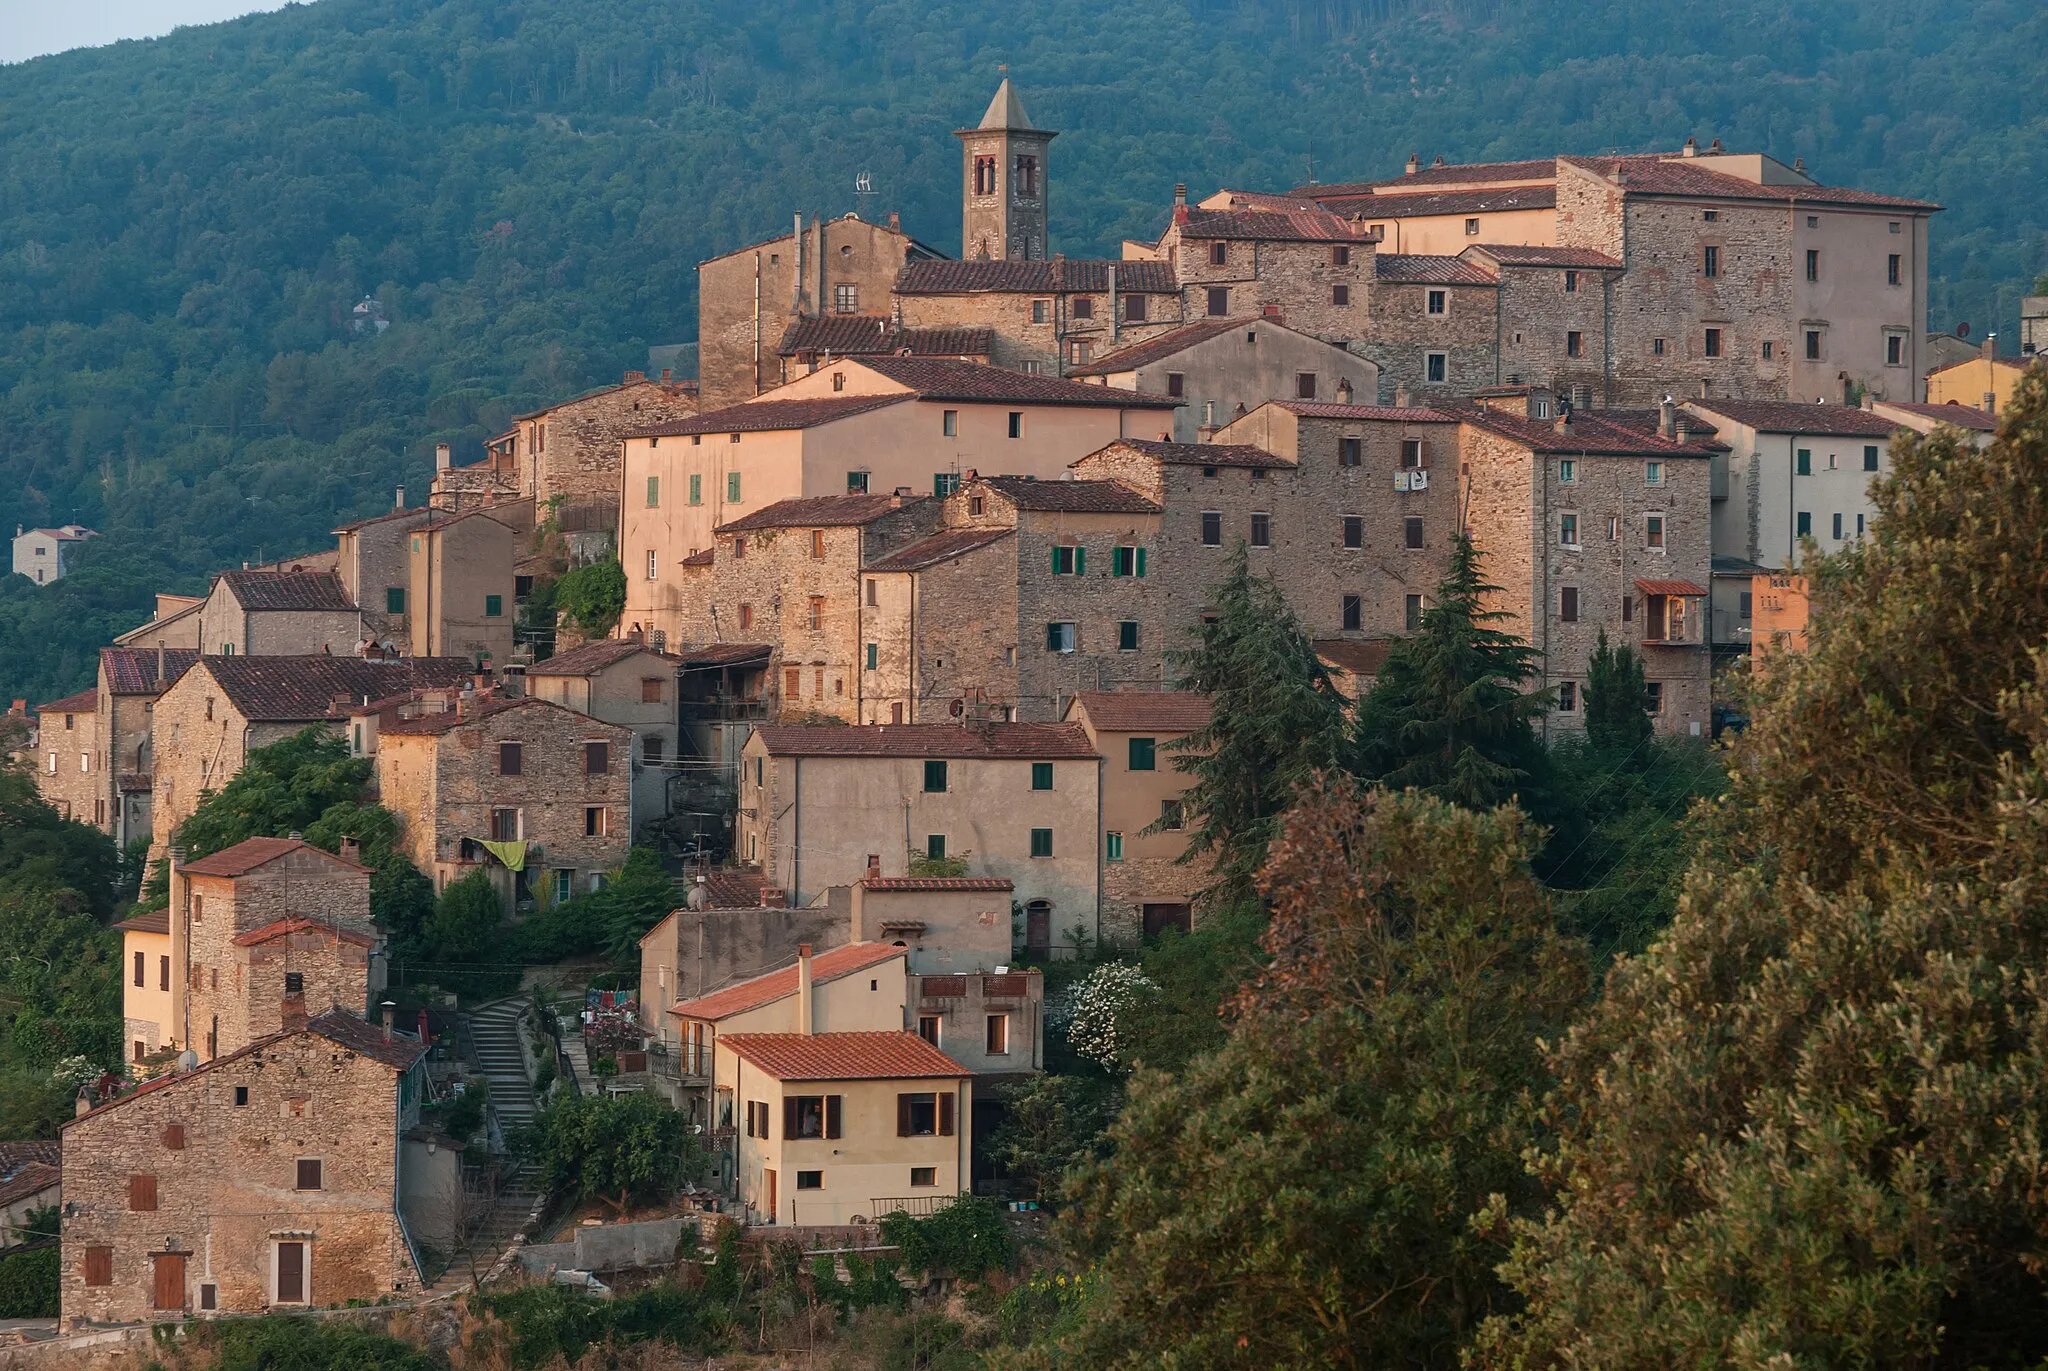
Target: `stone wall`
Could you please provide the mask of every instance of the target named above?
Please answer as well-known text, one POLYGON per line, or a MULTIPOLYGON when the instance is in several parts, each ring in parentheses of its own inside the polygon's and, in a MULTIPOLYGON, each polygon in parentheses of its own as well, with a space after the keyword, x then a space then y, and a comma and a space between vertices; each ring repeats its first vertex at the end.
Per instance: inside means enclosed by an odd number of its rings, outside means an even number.
POLYGON ((1015 538, 1005 538, 911 573, 874 573, 865 578, 876 585, 876 605, 867 609, 869 641, 875 642, 878 669, 863 701, 863 722, 946 723, 952 700, 971 699, 990 716, 1017 703, 1018 657, 1028 647, 1018 639, 1018 567, 1015 538))
POLYGON ((685 419, 697 413, 697 399, 677 384, 647 379, 631 372, 624 383, 552 407, 519 423, 522 449, 522 495, 531 495, 542 508, 555 499, 572 506, 616 506, 620 503, 622 470, 620 438, 624 433, 685 419))
POLYGON ((1162 240, 1161 249, 1174 264, 1188 320, 1210 317, 1209 290, 1220 287, 1229 291, 1227 314, 1236 317, 1259 317, 1268 306, 1277 308, 1287 326, 1325 339, 1340 341, 1374 336, 1377 320, 1368 290, 1374 278, 1374 248, 1369 242, 1350 243, 1226 240, 1224 264, 1212 261, 1213 240, 1184 237, 1176 226, 1162 240), (1349 289, 1348 304, 1334 304, 1334 287, 1341 283, 1349 289), (1338 264, 1336 247, 1348 248, 1348 261, 1338 264))
POLYGON ((1500 266, 1499 381, 1506 384, 1548 387, 1560 396, 1602 405, 1612 403, 1607 370, 1610 324, 1607 295, 1619 273, 1588 269, 1500 266), (1579 354, 1572 356, 1571 334, 1578 334, 1579 354))
POLYGON ((1117 348, 1126 347, 1180 327, 1185 317, 1178 295, 1147 293, 1145 322, 1120 322, 1113 331, 1108 316, 1112 298, 1121 317, 1127 292, 1120 289, 1114 297, 1104 293, 975 291, 952 294, 909 294, 893 297, 907 328, 988 327, 994 331, 990 360, 994 365, 1058 375, 1074 361, 1073 342, 1085 342, 1090 360, 1117 348), (1080 318, 1075 315, 1075 301, 1082 299, 1091 301, 1092 317, 1080 318))
POLYGON ((1381 367, 1381 402, 1391 402, 1402 388, 1419 404, 1466 394, 1498 384, 1499 291, 1493 284, 1482 285, 1380 280, 1369 285, 1371 329, 1359 349, 1381 367), (1447 381, 1430 380, 1427 362, 1431 353, 1444 353, 1447 381), (1441 296, 1445 313, 1428 313, 1432 296, 1441 296))
POLYGON ((74 713, 54 712, 38 716, 38 745, 36 751, 35 777, 38 794, 65 816, 106 830, 112 827, 107 801, 114 779, 107 773, 100 712, 96 708, 74 713))

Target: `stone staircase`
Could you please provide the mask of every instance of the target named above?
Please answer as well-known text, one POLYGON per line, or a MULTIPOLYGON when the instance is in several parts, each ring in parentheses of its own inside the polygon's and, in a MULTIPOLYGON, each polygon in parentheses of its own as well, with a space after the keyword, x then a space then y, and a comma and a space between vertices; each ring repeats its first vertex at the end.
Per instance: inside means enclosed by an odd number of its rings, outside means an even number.
MULTIPOLYGON (((479 1071, 489 1083, 491 1108, 501 1131, 508 1134, 534 1121, 537 1109, 519 1037, 520 1023, 529 1001, 521 995, 481 1006, 468 1014, 467 1043, 479 1071)), ((495 1197, 466 1253, 458 1253, 431 1291, 445 1293, 469 1287, 492 1269, 525 1223, 541 1198, 540 1180, 530 1163, 520 1161, 507 1163, 499 1172, 495 1197)))

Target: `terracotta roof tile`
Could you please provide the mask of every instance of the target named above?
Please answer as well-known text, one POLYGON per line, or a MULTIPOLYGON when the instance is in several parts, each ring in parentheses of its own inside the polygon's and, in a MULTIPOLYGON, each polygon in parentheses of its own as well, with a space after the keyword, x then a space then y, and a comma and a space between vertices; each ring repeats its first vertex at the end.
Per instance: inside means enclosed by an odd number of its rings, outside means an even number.
POLYGON ((715 555, 713 549, 702 549, 680 559, 679 565, 691 567, 707 567, 715 564, 715 555))
POLYGON ((656 651, 640 641, 628 638, 591 640, 530 666, 527 670, 527 676, 590 676, 637 654, 645 653, 672 666, 681 659, 667 653, 656 651))
POLYGON ((1266 241, 1324 241, 1361 244, 1376 241, 1368 226, 1323 209, 1289 210, 1247 209, 1223 210, 1191 209, 1179 228, 1183 239, 1206 240, 1216 239, 1266 241))
POLYGON ((0 1209, 11 1207, 43 1191, 57 1187, 61 1184, 62 1174, 59 1164, 35 1161, 25 1163, 0 1179, 0 1209))
POLYGON ((200 657, 196 649, 167 648, 162 651, 163 673, 162 680, 157 675, 159 655, 157 649, 144 647, 111 647, 101 649, 101 662, 106 674, 111 693, 118 695, 156 694, 176 681, 200 657))
POLYGON ((143 912, 115 923, 112 927, 119 930, 143 933, 169 935, 168 909, 157 909, 143 912))
POLYGON ((1012 536, 1016 530, 1006 527, 960 528, 943 531, 902 548, 867 565, 863 570, 884 573, 920 571, 1012 536))
POLYGON ((903 295, 948 294, 985 292, 1031 294, 1107 292, 1112 268, 1119 293, 1178 294, 1179 286, 1171 263, 1161 262, 1074 259, 1056 262, 999 260, 938 261, 908 261, 898 276, 894 291, 903 295))
POLYGON ((1455 412, 1465 422, 1528 446, 1533 452, 1567 454, 1686 457, 1708 458, 1725 446, 1708 438, 1681 444, 1658 436, 1654 431, 1643 431, 1601 419, 1597 411, 1574 411, 1566 428, 1560 432, 1554 420, 1534 420, 1476 406, 1457 406, 1455 412))
POLYGON ((786 331, 777 350, 780 356, 792 356, 802 352, 827 353, 835 356, 892 355, 906 351, 915 356, 986 357, 992 349, 994 333, 989 327, 899 328, 888 317, 871 315, 828 315, 817 318, 796 320, 786 331))
POLYGON ((1761 431, 1816 435, 1887 437, 1900 428, 1896 422, 1853 406, 1771 401, 1708 399, 1688 402, 1690 406, 1761 431))
POLYGON ((1099 732, 1151 732, 1184 734, 1204 728, 1210 723, 1213 711, 1209 699, 1195 692, 1130 690, 1110 692, 1083 692, 1075 697, 1099 732))
POLYGON ((859 364, 910 388, 922 399, 1092 407, 1174 409, 1184 401, 1087 384, 982 364, 933 358, 874 357, 859 360, 859 364))
POLYGON ((1606 157, 1559 157, 1559 165, 1576 167, 1610 181, 1616 171, 1626 173, 1625 190, 1632 195, 1665 195, 1821 205, 1865 206, 1934 211, 1942 207, 1935 203, 1853 189, 1812 184, 1759 184, 1703 166, 1696 160, 1668 154, 1638 154, 1606 157))
MULTIPOLYGON (((1596 412, 1602 421, 1643 432, 1655 432, 1661 424, 1661 413, 1659 409, 1602 408, 1596 412)), ((1680 409, 1678 417, 1687 423, 1689 432, 1694 438, 1714 436, 1719 431, 1712 423, 1696 414, 1680 409)))
POLYGON ((1481 253, 1501 266, 1579 268, 1601 270, 1622 270, 1625 264, 1618 259, 1588 248, 1529 245, 1502 245, 1482 244, 1466 249, 1470 253, 1481 253))
POLYGON ((1121 439, 1109 446, 1129 449, 1167 465, 1269 469, 1291 469, 1298 465, 1294 460, 1282 457, 1251 444, 1183 443, 1161 440, 1121 439))
POLYGON ((98 700, 97 687, 36 706, 33 712, 39 716, 62 714, 91 714, 96 712, 98 700))
POLYGON ((1068 376, 1103 376, 1136 369, 1162 360, 1195 345, 1240 327, 1253 327, 1270 321, 1254 318, 1220 318, 1206 320, 1171 331, 1107 354, 1086 366, 1070 370, 1068 376))
POLYGON ((1704 596, 1710 593, 1706 589, 1686 580, 1676 579, 1638 579, 1635 583, 1636 589, 1647 595, 1690 597, 1704 596))
POLYGON ((1005 475, 978 478, 977 483, 994 490, 1022 510, 1048 512, 1129 514, 1155 514, 1161 511, 1159 506, 1141 494, 1114 480, 1076 480, 1042 481, 1027 477, 1005 475))
POLYGON ((901 394, 839 395, 801 399, 757 399, 664 424, 628 431, 622 438, 662 437, 792 430, 814 427, 911 400, 912 396, 901 394))
POLYGON ((225 572, 219 577, 246 611, 352 611, 357 607, 349 598, 339 576, 329 571, 302 572, 249 570, 225 572))
POLYGON ((291 656, 204 656, 198 664, 217 682, 235 709, 251 722, 305 722, 345 720, 353 706, 337 702, 385 699, 410 689, 455 687, 470 682, 475 666, 466 658, 418 657, 376 661, 321 655, 291 656))
POLYGON ((401 1071, 411 1066, 426 1050, 425 1044, 416 1038, 394 1033, 387 1037, 384 1029, 344 1010, 332 1009, 311 1019, 306 1030, 345 1048, 401 1071))
POLYGON ((444 735, 456 729, 515 711, 537 711, 537 718, 526 722, 526 726, 542 728, 557 727, 599 737, 629 733, 623 726, 610 724, 553 702, 530 696, 512 698, 492 697, 476 701, 467 711, 457 707, 410 717, 380 719, 378 730, 380 736, 408 736, 427 737, 444 735))
POLYGON ((0 1178, 10 1175, 21 1167, 33 1163, 61 1165, 61 1142, 53 1140, 24 1140, 0 1142, 0 1178))
POLYGON ((715 643, 683 648, 677 652, 686 668, 699 668, 736 665, 759 661, 764 662, 773 654, 772 645, 753 643, 715 643))
POLYGON ((1999 418, 1991 413, 1953 401, 1941 404, 1887 401, 1888 407, 1910 413, 1922 418, 1948 424, 1958 428, 1983 432, 1996 432, 1999 418))
POLYGON ((900 892, 988 892, 1007 891, 1014 888, 1014 883, 1007 878, 989 877, 896 877, 866 876, 859 882, 865 889, 900 892))
POLYGON ((783 528, 862 527, 924 497, 900 497, 884 494, 846 494, 785 499, 716 527, 717 533, 783 528))
POLYGON ((1367 220, 1377 220, 1458 215, 1470 216, 1523 210, 1552 209, 1556 203, 1556 189, 1550 185, 1406 194, 1382 193, 1351 193, 1335 188, 1319 196, 1319 202, 1334 211, 1362 216, 1367 220))
POLYGON ((1395 639, 1356 640, 1338 639, 1313 640, 1312 647, 1323 661, 1359 676, 1376 676, 1395 645, 1395 639))
MULTIPOLYGON (((690 1000, 678 1001, 668 1012, 682 1017, 706 1020, 720 1020, 797 994, 800 967, 793 961, 788 965, 690 1000)), ((904 948, 874 941, 841 945, 811 958, 811 972, 814 985, 827 983, 907 955, 904 948)))
POLYGON ((289 917, 237 935, 232 940, 236 946, 254 947, 292 933, 309 930, 329 934, 340 940, 367 947, 375 947, 378 940, 373 932, 349 924, 318 921, 303 917, 289 917))
POLYGON ((1096 755, 1080 725, 1033 723, 985 723, 972 725, 930 724, 836 726, 763 726, 754 731, 770 754, 788 756, 836 756, 987 760, 1092 758, 1096 755))
POLYGON ((1402 283, 1492 286, 1498 283, 1495 274, 1477 263, 1455 256, 1381 253, 1374 256, 1375 278, 1383 282, 1402 283))
POLYGON ((1418 168, 1415 172, 1373 181, 1303 185, 1290 192, 1295 196, 1318 198, 1334 195, 1371 193, 1376 190, 1395 194, 1407 188, 1428 189, 1489 183, 1546 180, 1555 176, 1555 158, 1545 158, 1488 163, 1456 164, 1418 168))
POLYGON ((1301 417, 1344 420, 1413 423, 1456 423, 1460 416, 1447 411, 1426 407, 1409 406, 1349 405, 1304 401, 1281 400, 1272 402, 1301 417))
POLYGON ((295 838, 256 837, 244 840, 216 853, 186 862, 180 869, 184 874, 230 878, 242 876, 285 855, 302 850, 317 853, 341 870, 360 871, 365 869, 355 863, 295 838))
POLYGON ((807 1035, 746 1033, 722 1035, 719 1042, 772 1077, 785 1081, 964 1079, 974 1074, 913 1032, 846 1032, 807 1035))

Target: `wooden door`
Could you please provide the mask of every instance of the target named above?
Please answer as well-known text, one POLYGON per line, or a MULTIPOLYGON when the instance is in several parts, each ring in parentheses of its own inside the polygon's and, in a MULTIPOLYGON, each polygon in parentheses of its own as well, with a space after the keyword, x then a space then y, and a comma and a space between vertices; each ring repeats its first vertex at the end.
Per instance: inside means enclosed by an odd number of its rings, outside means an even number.
POLYGON ((153 1285, 153 1308, 157 1310, 182 1310, 185 1304, 186 1282, 186 1253, 159 1253, 154 1256, 153 1285))
POLYGON ((276 1301, 280 1303, 302 1303, 306 1301, 305 1261, 305 1244, 301 1242, 280 1242, 277 1246, 277 1288, 276 1301))
POLYGON ((767 1221, 771 1223, 776 1221, 778 1211, 777 1174, 774 1169, 766 1169, 764 1173, 764 1196, 767 1221))
POLYGON ((1026 908, 1026 923, 1025 938, 1027 953, 1041 959, 1049 956, 1051 944, 1051 908, 1045 901, 1031 901, 1026 908))

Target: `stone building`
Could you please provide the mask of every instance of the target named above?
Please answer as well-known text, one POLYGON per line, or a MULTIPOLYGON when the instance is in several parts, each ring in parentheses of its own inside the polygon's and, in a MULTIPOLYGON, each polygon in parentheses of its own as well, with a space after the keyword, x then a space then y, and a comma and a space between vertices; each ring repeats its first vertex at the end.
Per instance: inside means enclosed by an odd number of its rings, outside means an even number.
POLYGON ((63 1130, 62 1318, 71 1327, 291 1310, 416 1296, 425 1285, 399 1205, 399 1135, 417 1121, 422 1045, 338 1010, 308 1019, 301 1004, 282 1005, 280 1029, 192 1070, 168 1075, 67 1122, 63 1130))
POLYGON ((380 801, 401 816, 403 849, 439 889, 481 868, 512 910, 564 900, 597 887, 623 864, 631 844, 633 773, 632 731, 544 700, 429 691, 356 713, 349 723, 363 726, 364 748, 373 750, 380 801))
POLYGON ((1344 404, 1377 402, 1380 388, 1378 364, 1346 348, 1306 335, 1273 320, 1256 317, 1207 319, 1116 351, 1068 371, 1068 376, 1120 388, 1186 400, 1175 414, 1173 439, 1185 443, 1195 442, 1268 400, 1332 401, 1344 404))
POLYGON ((1879 417, 1894 423, 1899 429, 1927 435, 1944 428, 1953 430, 1970 446, 1981 449, 1989 445, 1996 435, 1998 424, 1997 416, 1976 408, 1952 402, 1942 404, 1876 401, 1866 400, 1865 408, 1879 417))
POLYGON ((74 553, 85 541, 97 536, 95 531, 80 525, 70 524, 61 527, 26 529, 18 525, 12 544, 12 570, 40 585, 52 583, 63 576, 74 553))
POLYGON ((105 829, 108 824, 105 775, 98 691, 88 690, 34 707, 37 720, 36 782, 39 795, 63 816, 105 829))
POLYGON ((222 573, 215 580, 200 615, 200 650, 220 656, 354 655, 363 636, 361 614, 339 576, 330 571, 241 570, 222 573))
POLYGON ((1212 713, 1208 699, 1188 691, 1131 691, 1081 693, 1069 706, 1066 719, 1084 727, 1102 759, 1102 922, 1105 940, 1131 947, 1168 929, 1190 930, 1195 902, 1210 882, 1208 863, 1184 861, 1187 840, 1180 805, 1191 780, 1176 764, 1180 754, 1171 745, 1209 725, 1212 713))
POLYGON ((1795 568, 1800 560, 1800 540, 1811 536, 1823 553, 1837 551, 1864 535, 1875 512, 1869 486, 1890 472, 1889 440, 1902 424, 1891 418, 1855 407, 1763 401, 1714 400, 1691 402, 1684 408, 1711 423, 1728 450, 1716 460, 1725 474, 1713 491, 1713 550, 1768 567, 1795 568))
POLYGON ((405 507, 403 488, 399 488, 394 508, 383 514, 347 524, 333 530, 337 543, 337 572, 347 596, 357 604, 361 612, 364 637, 394 652, 409 652, 411 639, 408 611, 411 606, 412 561, 409 543, 413 534, 435 516, 433 508, 426 506, 405 507))
POLYGON ((187 649, 138 650, 111 646, 101 649, 96 688, 38 707, 40 747, 35 768, 39 793, 67 816, 98 827, 122 845, 150 834, 151 743, 154 702, 163 689, 194 662, 199 654, 187 649))
POLYGON ((644 372, 628 371, 621 382, 514 418, 511 430, 486 444, 492 460, 509 464, 516 473, 521 498, 531 498, 540 509, 552 505, 617 507, 621 470, 619 439, 626 432, 686 417, 698 411, 696 387, 665 372, 651 380, 644 372))
POLYGON ((1049 144, 1057 134, 1034 127, 1010 81, 1005 76, 980 122, 974 128, 955 131, 963 146, 962 255, 963 259, 1041 261, 1048 257, 1049 144))
POLYGON ((40 1237, 26 1226, 37 1210, 61 1205, 60 1144, 53 1140, 0 1141, 0 1250, 40 1237))
POLYGON ((273 657, 201 656, 156 698, 151 727, 151 858, 161 857, 175 831, 207 791, 220 789, 239 770, 249 751, 291 736, 309 726, 320 726, 338 733, 361 705, 422 688, 457 688, 471 681, 475 667, 466 659, 424 658, 377 660, 318 655, 273 657))
POLYGON ((505 504, 489 510, 435 517, 408 532, 408 591, 404 602, 408 654, 422 658, 457 657, 469 659, 480 670, 486 665, 503 665, 511 659, 514 645, 516 532, 501 519, 505 504))
POLYGON ((742 859, 758 866, 795 904, 869 876, 904 877, 963 862, 967 875, 1009 879, 1022 910, 1025 948, 1040 958, 1071 949, 1074 929, 1097 941, 1099 797, 1096 753, 1083 728, 1068 724, 927 724, 891 726, 765 726, 756 730, 743 755, 738 830, 742 859))
POLYGON ((925 330, 983 328, 991 330, 990 363, 1030 373, 1057 376, 1113 350, 1168 332, 1188 321, 1170 262, 1069 259, 1056 254, 1051 261, 995 260, 909 262, 894 282, 894 307, 907 326, 925 330))
POLYGON ((779 374, 768 384, 777 385, 815 371, 839 359, 884 356, 934 357, 987 364, 993 360, 994 331, 986 327, 933 328, 906 328, 889 315, 859 314, 801 318, 792 323, 775 351, 780 361, 779 374))
MULTIPOLYGON (((689 640, 686 626, 702 598, 694 558, 714 547, 716 529, 785 499, 931 489, 936 495, 951 491, 967 467, 995 467, 1051 478, 1062 474, 1069 462, 1121 436, 1170 429, 1169 413, 1181 402, 963 362, 910 357, 849 359, 799 378, 754 401, 626 438, 627 497, 620 526, 628 586, 624 623, 657 646, 689 640)), ((746 642, 746 633, 731 628, 726 639, 746 642)))
POLYGON ((632 809, 636 836, 649 824, 660 821, 669 811, 669 780, 686 758, 679 721, 678 679, 682 658, 650 649, 635 639, 605 639, 588 642, 530 667, 524 675, 527 695, 630 730, 633 767, 632 809))
POLYGON ((114 638, 113 646, 124 647, 201 650, 200 615, 207 597, 170 595, 159 592, 155 597, 155 607, 150 621, 114 638))

